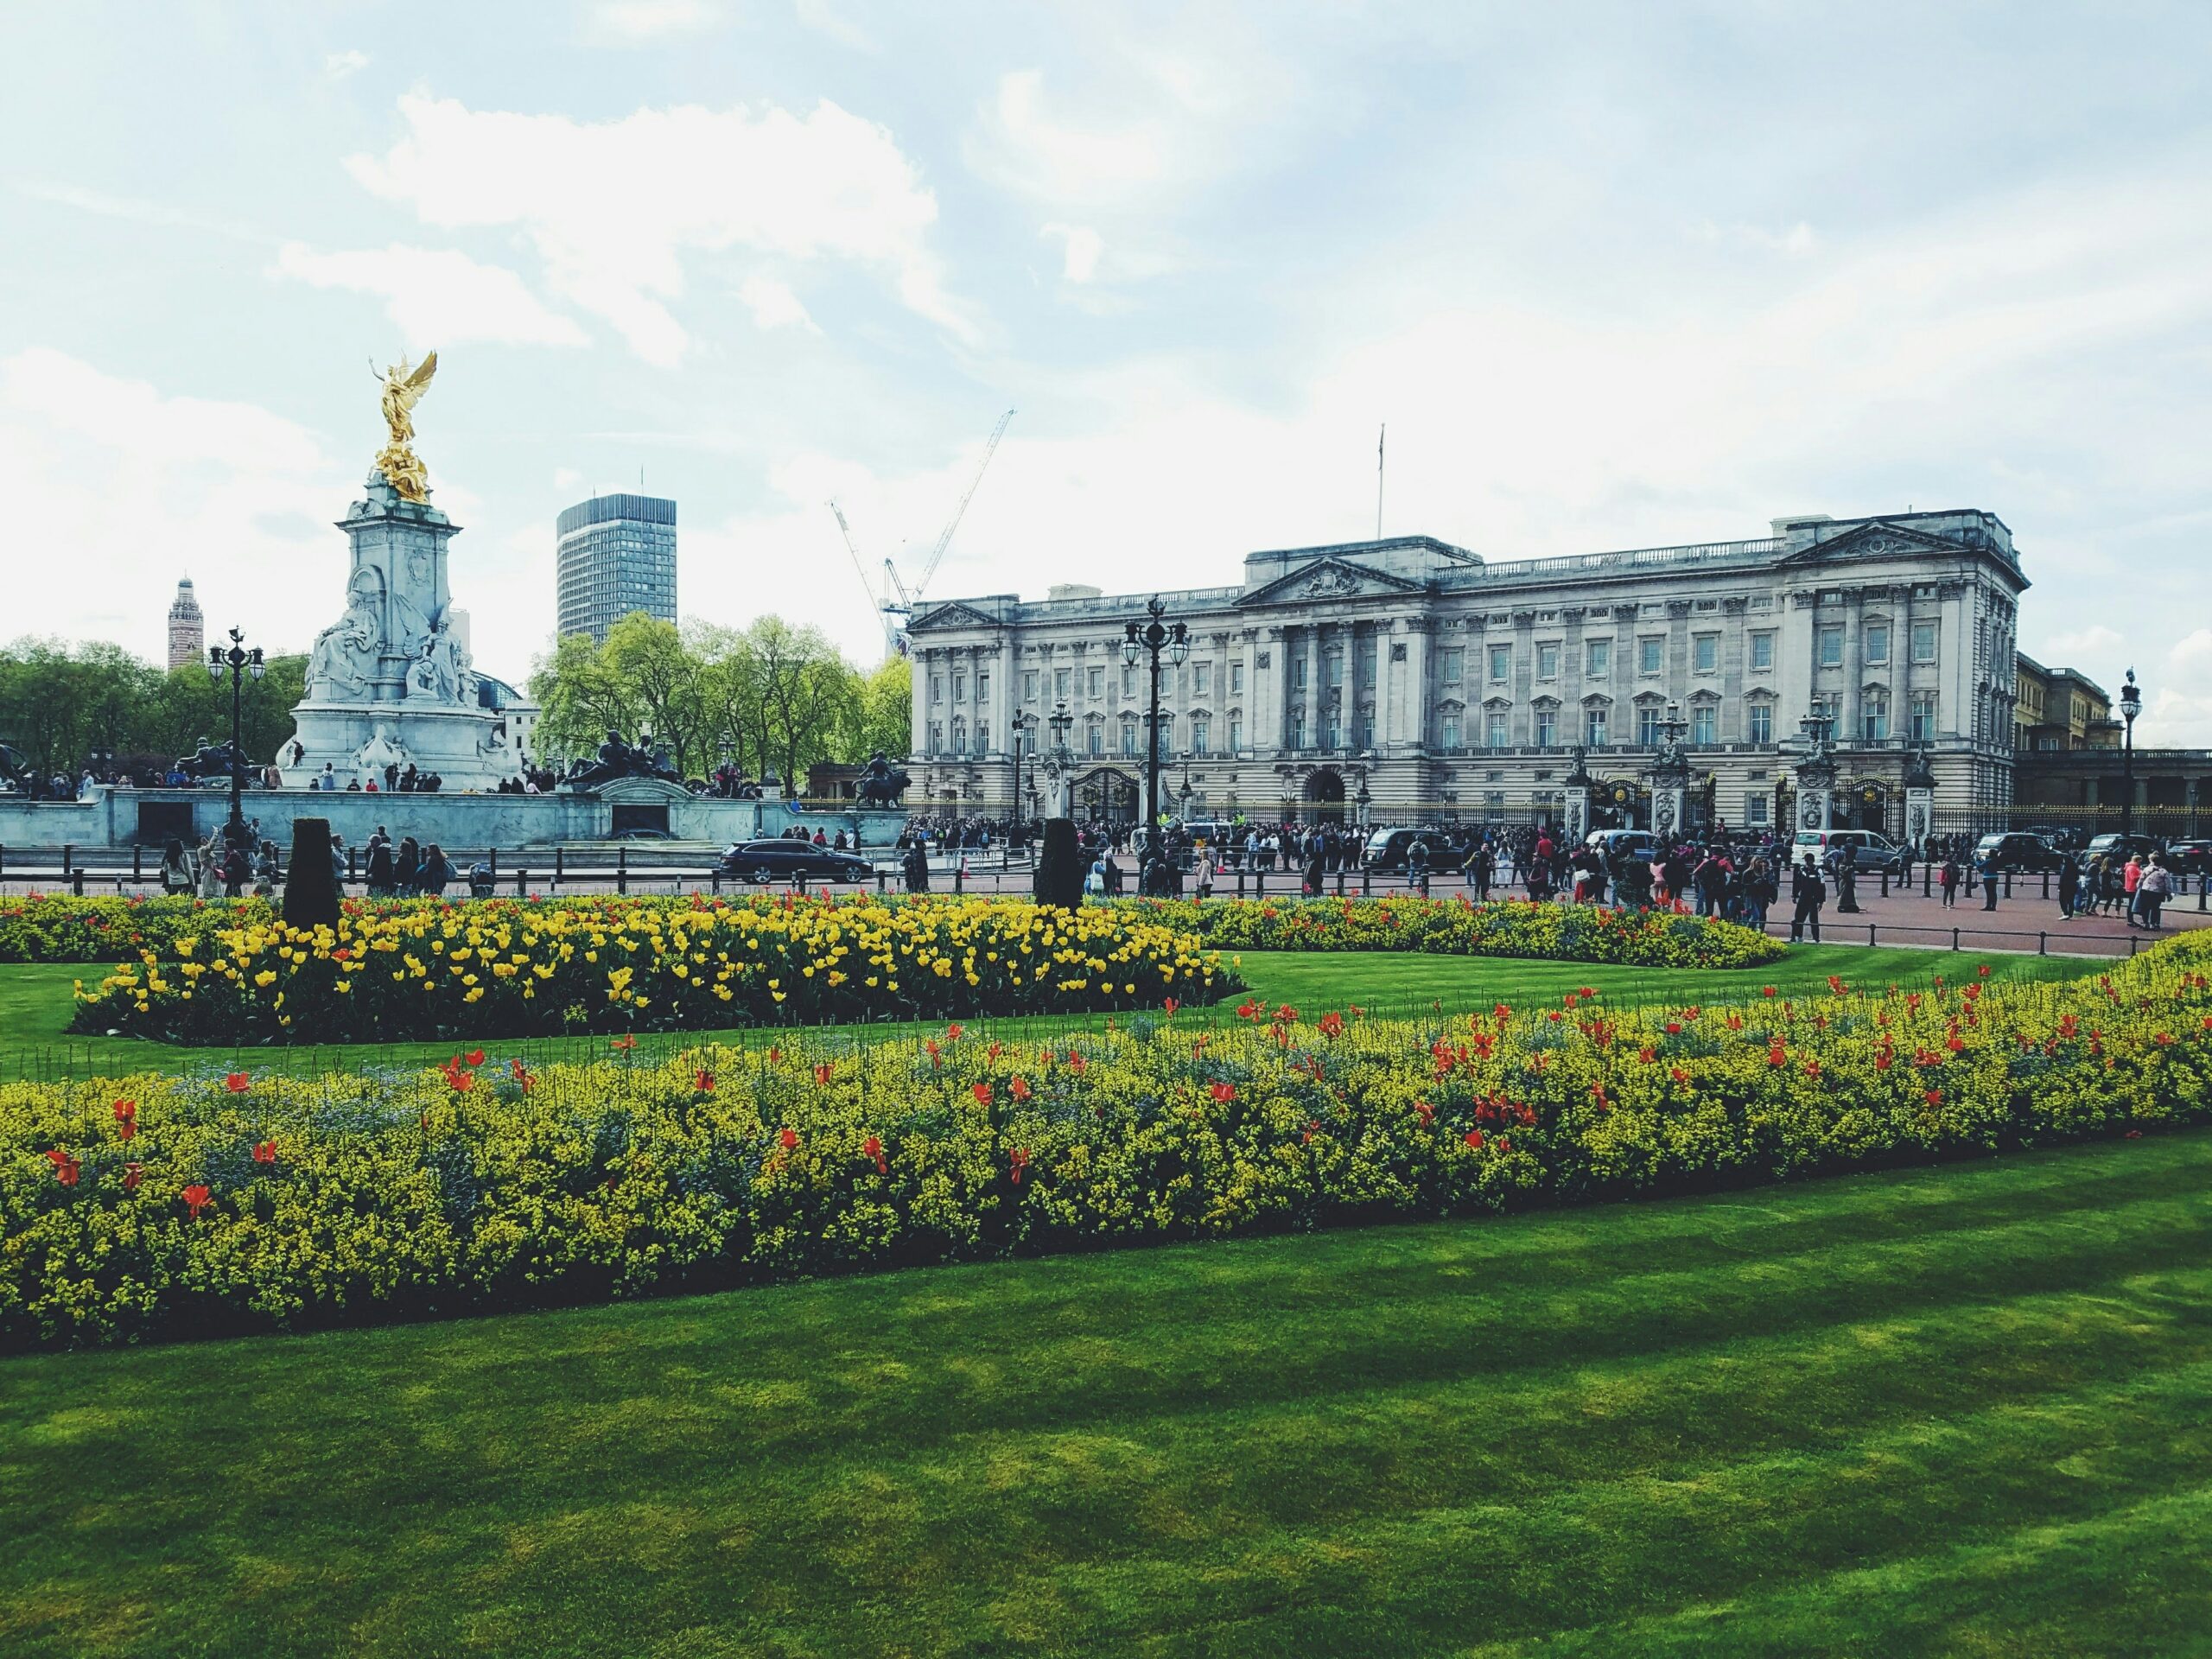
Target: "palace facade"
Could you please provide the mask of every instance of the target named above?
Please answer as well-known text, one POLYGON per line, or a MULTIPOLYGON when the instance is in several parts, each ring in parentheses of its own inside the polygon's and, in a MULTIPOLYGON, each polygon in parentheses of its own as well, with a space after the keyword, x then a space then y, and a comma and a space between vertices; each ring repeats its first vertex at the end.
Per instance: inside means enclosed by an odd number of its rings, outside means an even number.
MULTIPOLYGON (((1758 539, 1501 562, 1422 536, 1249 554, 1238 584, 1161 594, 1168 619, 1190 629, 1188 659, 1162 674, 1162 810, 1193 817, 1523 822, 1555 813, 1580 745, 1602 822, 1635 822, 1648 806, 1648 772, 1673 722, 1693 767, 1691 818, 1752 828, 1791 823, 1792 772, 1808 715, 1833 722, 1838 823, 1901 832, 1904 777, 1914 749, 1927 750, 1939 810, 2002 807, 2012 799, 2017 603, 2026 585, 2007 527, 1992 513, 1968 510, 1853 518, 1790 518, 1758 539)), ((1033 810, 1055 711, 1068 717, 1077 817, 1134 817, 1144 768, 1147 671, 1123 664, 1124 625, 1142 619, 1148 597, 1066 585, 1034 601, 1002 594, 938 602, 912 619, 914 808, 957 814, 1033 810)))

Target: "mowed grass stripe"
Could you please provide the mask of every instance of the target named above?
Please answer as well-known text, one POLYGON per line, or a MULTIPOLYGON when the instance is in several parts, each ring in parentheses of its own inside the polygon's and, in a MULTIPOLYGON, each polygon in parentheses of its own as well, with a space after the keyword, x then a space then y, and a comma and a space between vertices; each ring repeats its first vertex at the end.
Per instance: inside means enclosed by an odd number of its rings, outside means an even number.
MULTIPOLYGON (((2102 1560, 2099 1520, 2205 1484, 2209 1137, 2188 1136, 1745 1194, 1522 1218, 904 1274, 668 1303, 320 1336, 0 1363, 0 1637, 10 1652, 175 1651, 177 1586, 192 1582, 193 1630, 263 1650, 578 1652, 1433 1651, 1490 1643, 1590 1641, 1673 1622, 1723 1643, 1737 1607, 1768 1607, 1759 1628, 1838 1630, 1886 1592, 1850 1575, 1873 1566, 1961 1585, 2016 1573, 2024 1539, 2070 1528, 2102 1560)), ((2051 1651, 2094 1651, 2102 1622, 2079 1593, 2050 1604, 2051 1651)), ((1950 1651, 1959 1618, 1916 1630, 1899 1611, 1896 1651, 1950 1651)), ((2163 1618, 2199 1592, 2182 1571, 2163 1618)))

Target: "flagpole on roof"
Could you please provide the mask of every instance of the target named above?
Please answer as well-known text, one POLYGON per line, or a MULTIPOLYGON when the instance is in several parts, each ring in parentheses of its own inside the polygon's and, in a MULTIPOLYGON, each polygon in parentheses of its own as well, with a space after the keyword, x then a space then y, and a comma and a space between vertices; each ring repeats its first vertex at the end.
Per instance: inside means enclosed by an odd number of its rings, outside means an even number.
POLYGON ((1377 510, 1376 513, 1376 540, 1379 542, 1382 536, 1384 473, 1387 423, 1378 428, 1378 448, 1377 510))

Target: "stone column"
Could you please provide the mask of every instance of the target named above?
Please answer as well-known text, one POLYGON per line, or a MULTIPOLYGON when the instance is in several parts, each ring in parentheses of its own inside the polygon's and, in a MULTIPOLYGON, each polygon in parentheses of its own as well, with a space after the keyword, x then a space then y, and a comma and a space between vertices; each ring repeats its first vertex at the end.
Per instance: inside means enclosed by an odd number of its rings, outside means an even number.
POLYGON ((1797 798, 1797 829, 1826 830, 1833 828, 1833 803, 1836 769, 1833 760, 1820 759, 1804 762, 1796 768, 1797 798))
POLYGON ((1376 647, 1376 723, 1374 750, 1379 759, 1387 755, 1395 735, 1390 724, 1395 712, 1390 696, 1391 655, 1395 641, 1395 620, 1382 620, 1375 624, 1374 633, 1376 647))

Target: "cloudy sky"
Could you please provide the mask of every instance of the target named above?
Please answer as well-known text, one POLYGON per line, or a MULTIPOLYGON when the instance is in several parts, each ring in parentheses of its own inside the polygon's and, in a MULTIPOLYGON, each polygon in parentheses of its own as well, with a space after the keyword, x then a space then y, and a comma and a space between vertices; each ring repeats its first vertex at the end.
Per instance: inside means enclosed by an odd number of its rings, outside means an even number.
POLYGON ((592 490, 644 486, 678 499, 684 611, 734 624, 770 610, 823 625, 860 658, 880 651, 876 619, 825 503, 842 502, 865 556, 919 563, 1007 408, 1019 411, 931 593, 1040 592, 1053 580, 1129 588, 1230 581, 1244 550, 1371 534, 1377 424, 1390 430, 1386 522, 1503 558, 1758 535, 1780 514, 1985 506, 2011 524, 2030 575, 2023 645, 2116 686, 2132 663, 2152 689, 2145 741, 2211 742, 2212 10, 2198 3, 1650 4, 863 5, 859 0, 556 0, 408 5, 74 3, 0 13, 0 478, 9 522, 0 631, 110 638, 156 655, 175 578, 192 574, 215 624, 298 648, 341 608, 344 512, 382 437, 368 363, 435 346, 442 366, 417 419, 437 501, 464 525, 451 573, 486 668, 518 678, 550 631, 554 515, 592 490))

